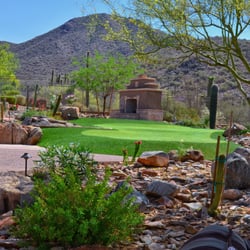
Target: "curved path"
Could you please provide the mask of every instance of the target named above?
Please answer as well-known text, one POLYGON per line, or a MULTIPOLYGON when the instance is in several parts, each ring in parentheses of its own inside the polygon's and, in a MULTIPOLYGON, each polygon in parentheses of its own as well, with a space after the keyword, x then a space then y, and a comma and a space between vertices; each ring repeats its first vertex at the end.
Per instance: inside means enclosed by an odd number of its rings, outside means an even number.
MULTIPOLYGON (((27 145, 5 144, 0 144, 0 172, 14 171, 19 172, 24 172, 25 170, 25 160, 21 157, 24 153, 28 153, 32 158, 28 159, 27 162, 27 170, 31 170, 34 166, 35 165, 33 161, 38 160, 40 159, 38 155, 39 151, 43 150, 44 148, 37 146, 31 145, 27 145)), ((98 162, 121 162, 122 160, 122 156, 108 155, 97 154, 93 154, 93 159, 98 162)))

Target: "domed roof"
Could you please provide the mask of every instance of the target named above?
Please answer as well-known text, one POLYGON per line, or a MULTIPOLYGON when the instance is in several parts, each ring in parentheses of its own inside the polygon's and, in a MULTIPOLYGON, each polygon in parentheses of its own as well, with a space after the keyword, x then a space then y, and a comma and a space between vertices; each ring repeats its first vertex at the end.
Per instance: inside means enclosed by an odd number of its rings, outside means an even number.
POLYGON ((159 84, 157 83, 155 78, 151 78, 144 74, 140 75, 136 78, 131 80, 129 86, 128 84, 127 89, 142 88, 152 88, 154 89, 159 88, 159 84))

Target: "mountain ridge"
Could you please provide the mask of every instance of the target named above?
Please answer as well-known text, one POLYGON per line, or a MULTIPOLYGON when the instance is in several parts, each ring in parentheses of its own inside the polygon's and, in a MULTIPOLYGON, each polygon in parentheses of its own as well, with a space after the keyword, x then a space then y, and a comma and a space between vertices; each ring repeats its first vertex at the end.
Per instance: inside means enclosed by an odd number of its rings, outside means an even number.
MULTIPOLYGON (((101 24, 107 21, 114 27, 117 25, 111 18, 110 14, 99 14, 73 18, 54 29, 25 42, 16 44, 6 42, 10 45, 10 49, 20 61, 20 67, 16 73, 17 77, 23 85, 33 85, 38 84, 45 85, 50 82, 52 69, 57 74, 67 74, 73 70, 72 59, 76 57, 83 57, 89 50, 90 54, 97 50, 101 53, 113 53, 118 52, 126 56, 131 55, 132 52, 128 45, 123 42, 115 41, 107 41, 102 38, 107 33, 101 24), (97 17, 98 21, 92 26, 93 17, 97 17)), ((221 92, 227 91, 231 95, 242 98, 231 76, 221 68, 210 67, 199 62, 194 58, 190 58, 180 64, 176 65, 171 62, 166 62, 162 64, 147 65, 146 74, 157 79, 162 88, 169 89, 181 98, 186 91, 195 87, 198 93, 206 94, 208 78, 212 76, 215 78, 215 83, 220 85, 221 92)), ((167 60, 169 55, 174 55, 178 56, 179 52, 175 51, 171 48, 163 49, 163 57, 167 60)), ((243 45, 248 59, 250 62, 250 41, 246 40, 242 40, 243 45)))

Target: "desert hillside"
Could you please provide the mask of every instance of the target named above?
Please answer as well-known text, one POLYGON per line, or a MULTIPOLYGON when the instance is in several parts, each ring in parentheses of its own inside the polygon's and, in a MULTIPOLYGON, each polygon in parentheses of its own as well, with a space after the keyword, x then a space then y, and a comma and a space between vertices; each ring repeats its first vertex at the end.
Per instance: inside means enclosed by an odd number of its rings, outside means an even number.
MULTIPOLYGON (((114 52, 118 52, 128 56, 132 53, 127 44, 116 41, 105 41, 103 38, 106 32, 102 24, 108 21, 114 26, 116 25, 107 14, 99 14, 97 19, 95 25, 91 25, 91 16, 86 16, 72 19, 57 28, 23 43, 17 44, 10 43, 11 51, 15 53, 20 62, 20 68, 17 73, 17 76, 23 85, 31 85, 40 84, 45 85, 50 82, 52 69, 58 75, 63 75, 73 71, 72 58, 85 56, 88 50, 92 55, 96 49, 101 53, 114 52)), ((225 96, 230 99, 239 100, 241 96, 236 87, 234 82, 224 69, 206 66, 199 63, 196 59, 191 58, 179 64, 174 63, 172 60, 168 60, 169 55, 176 55, 178 58, 178 52, 170 48, 161 52, 162 58, 164 62, 146 66, 146 74, 157 79, 162 88, 169 89, 177 97, 181 99, 184 93, 193 96, 194 91, 202 95, 206 95, 208 78, 214 76, 214 82, 219 85, 220 91, 220 95, 225 96)), ((250 41, 246 40, 242 40, 241 42, 247 58, 250 60, 250 41)), ((130 29, 136 29, 132 24, 130 29)))

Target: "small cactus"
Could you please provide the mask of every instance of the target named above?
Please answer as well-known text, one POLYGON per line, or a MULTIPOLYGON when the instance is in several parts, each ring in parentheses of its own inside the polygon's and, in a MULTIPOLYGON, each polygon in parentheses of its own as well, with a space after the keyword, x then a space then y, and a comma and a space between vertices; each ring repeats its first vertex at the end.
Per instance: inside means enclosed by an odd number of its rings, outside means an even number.
POLYGON ((220 155, 218 159, 218 163, 215 167, 214 172, 215 170, 215 177, 213 181, 214 189, 214 194, 212 194, 213 196, 211 200, 211 203, 208 209, 208 214, 212 216, 216 216, 218 213, 218 208, 220 204, 223 195, 225 176, 225 157, 224 155, 220 155))

